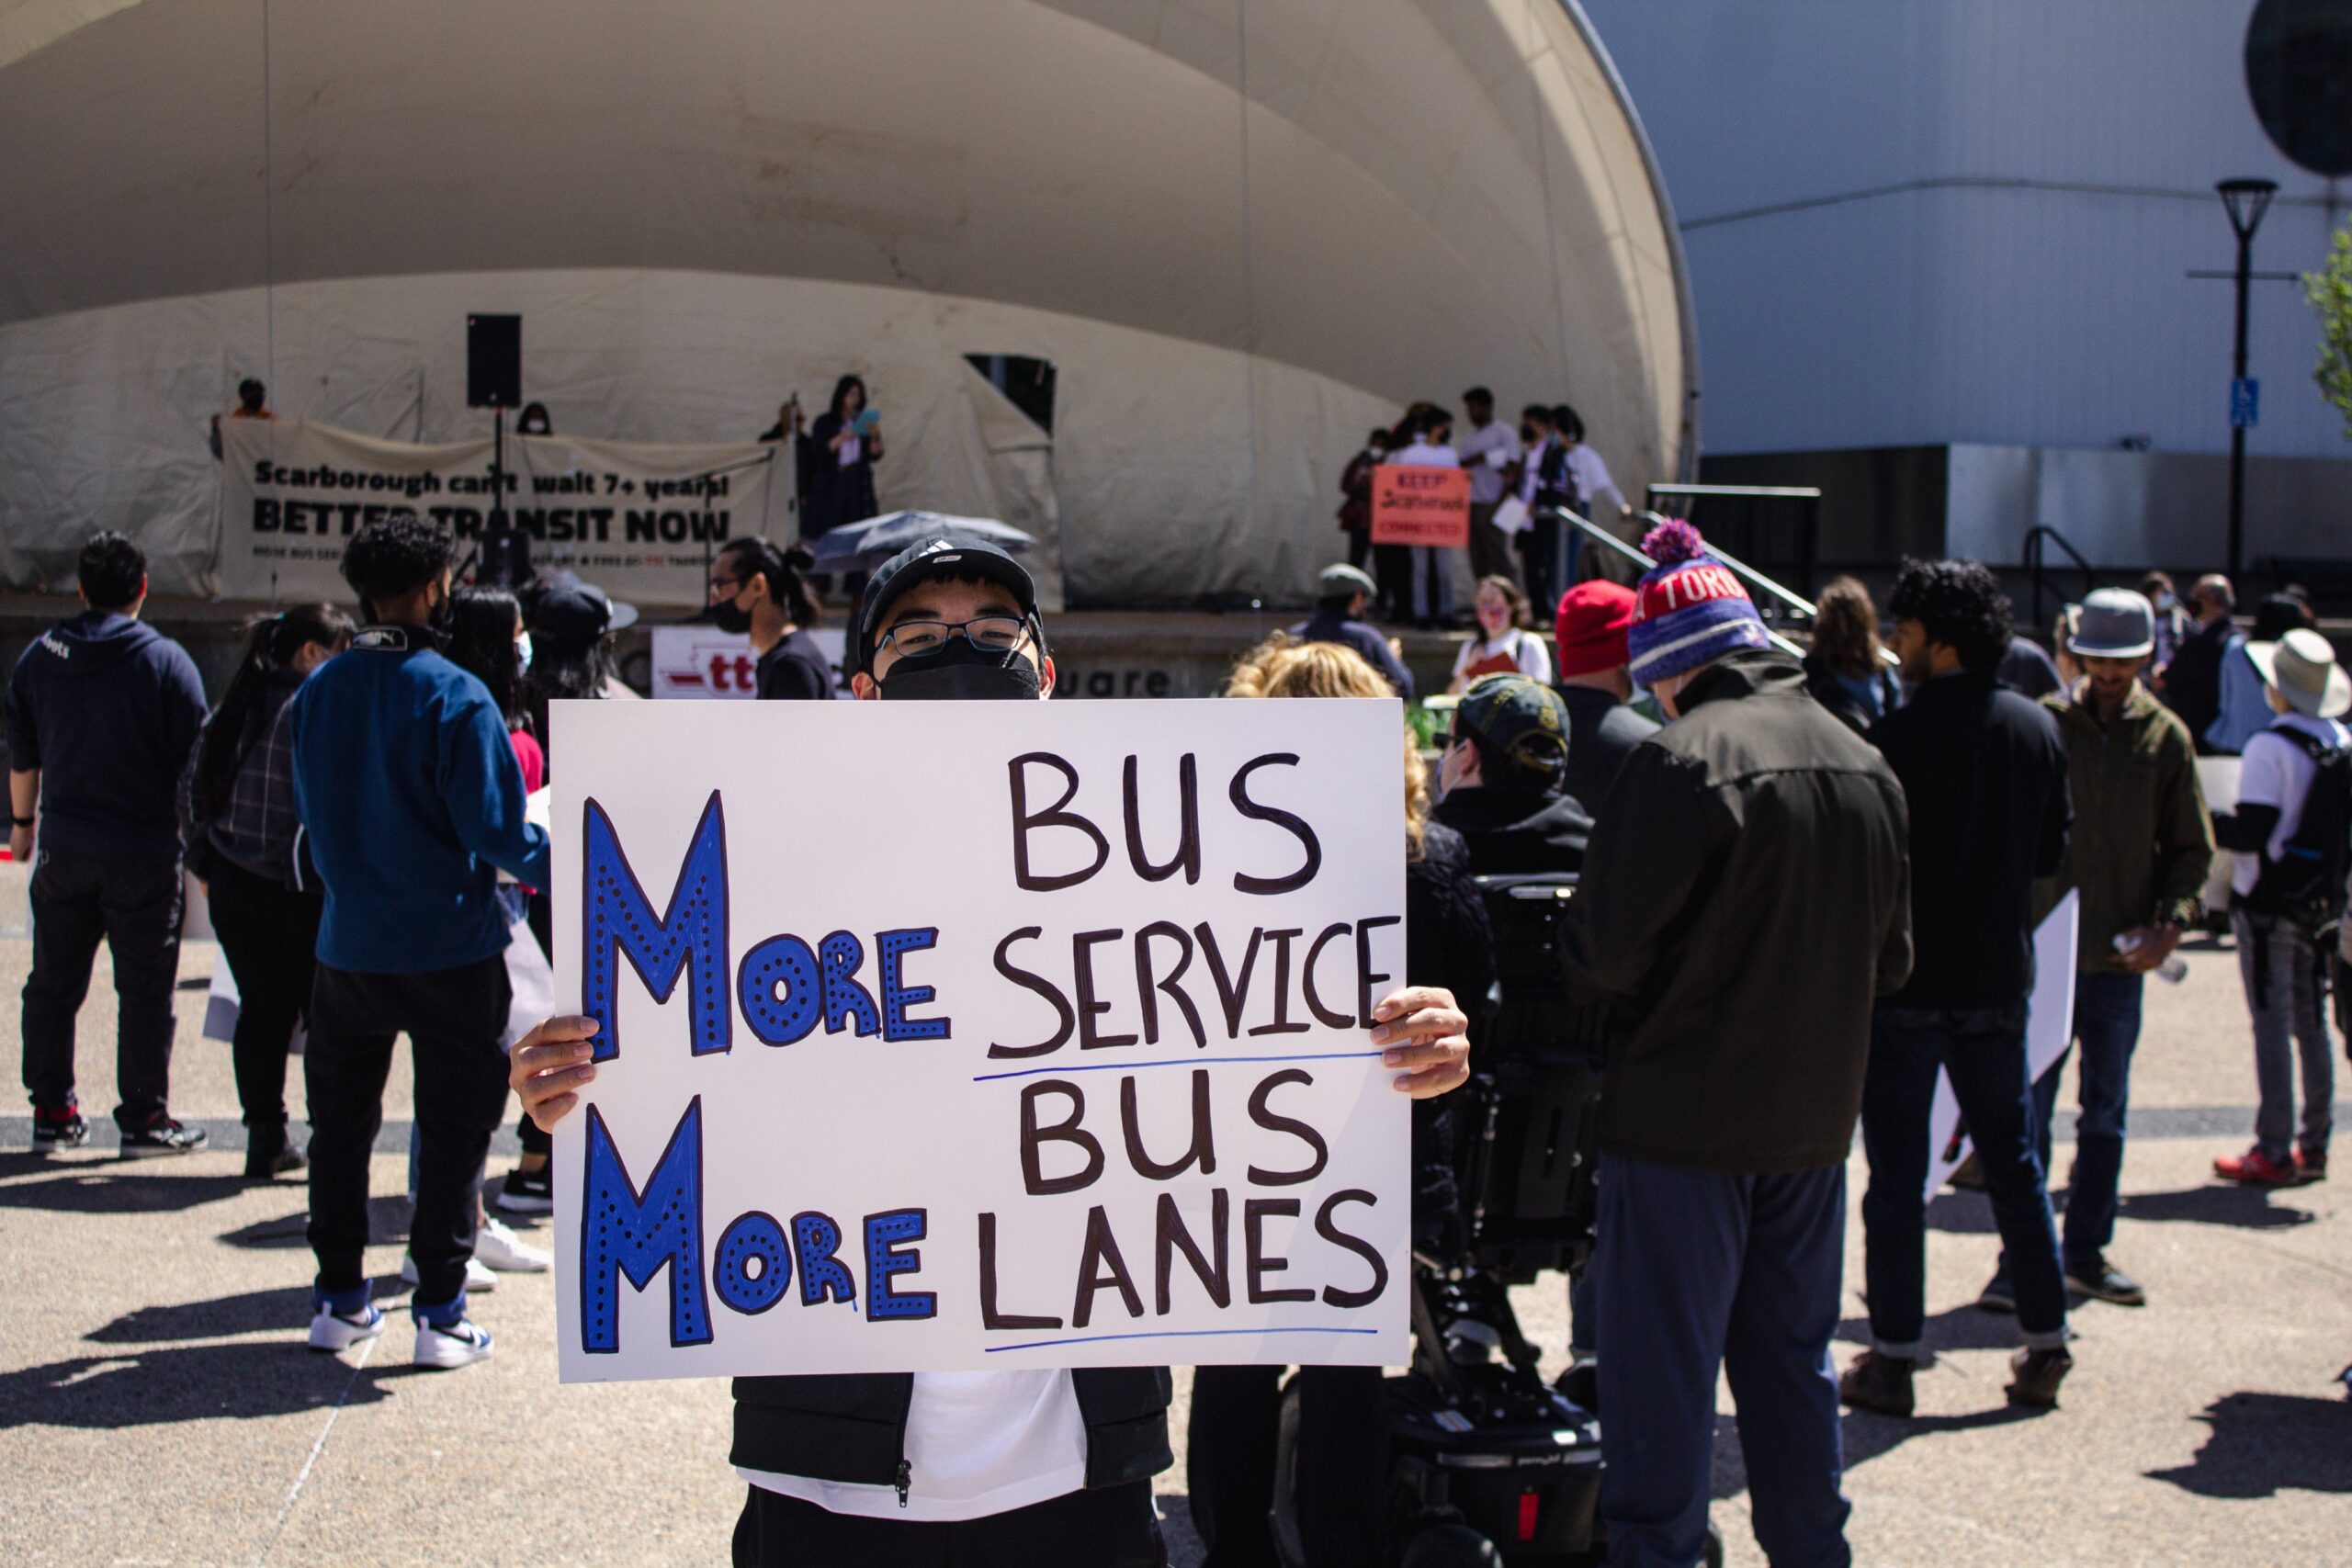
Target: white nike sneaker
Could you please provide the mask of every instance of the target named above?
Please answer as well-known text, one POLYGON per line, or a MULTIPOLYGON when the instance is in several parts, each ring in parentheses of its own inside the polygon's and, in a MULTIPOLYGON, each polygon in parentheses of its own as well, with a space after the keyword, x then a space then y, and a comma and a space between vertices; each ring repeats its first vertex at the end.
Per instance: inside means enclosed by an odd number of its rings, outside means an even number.
POLYGON ((488 1358, 493 1351, 493 1336, 468 1319, 462 1318, 447 1328, 440 1328, 422 1320, 417 1323, 413 1361, 417 1367, 434 1370, 453 1370, 488 1358))
POLYGON ((322 1303, 318 1306, 309 1328, 308 1345, 313 1351, 338 1352, 361 1341, 375 1337, 382 1332, 385 1319, 382 1313, 371 1303, 364 1304, 357 1314, 348 1316, 337 1314, 330 1304, 322 1303))
MULTIPOLYGON (((469 1293, 486 1292, 496 1289, 496 1277, 479 1257, 468 1258, 464 1288, 469 1293)), ((413 1289, 419 1284, 420 1277, 413 1256, 404 1255, 401 1274, 401 1280, 413 1289)))
POLYGON ((474 1260, 495 1271, 537 1272, 548 1270, 552 1265, 552 1254, 525 1243, 507 1224, 486 1215, 476 1237, 474 1260))

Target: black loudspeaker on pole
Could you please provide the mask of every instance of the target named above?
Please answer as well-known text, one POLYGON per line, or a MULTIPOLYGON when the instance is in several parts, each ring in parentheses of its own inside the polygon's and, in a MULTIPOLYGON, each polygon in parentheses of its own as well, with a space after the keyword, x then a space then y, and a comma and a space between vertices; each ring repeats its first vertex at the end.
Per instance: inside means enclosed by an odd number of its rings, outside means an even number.
POLYGON ((503 411, 521 403, 521 317, 514 314, 469 313, 467 320, 468 406, 491 409, 493 413, 492 497, 481 546, 477 581, 512 588, 529 577, 527 543, 513 531, 506 503, 503 455, 503 411))

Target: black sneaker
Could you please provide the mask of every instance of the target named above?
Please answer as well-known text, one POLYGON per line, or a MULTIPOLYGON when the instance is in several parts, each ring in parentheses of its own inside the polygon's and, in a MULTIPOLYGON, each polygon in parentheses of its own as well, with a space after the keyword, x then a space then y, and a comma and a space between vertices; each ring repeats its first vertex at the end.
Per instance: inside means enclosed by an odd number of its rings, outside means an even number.
POLYGON ((89 1126, 78 1111, 69 1111, 61 1114, 36 1109, 32 1134, 32 1151, 37 1154, 45 1154, 61 1149, 85 1146, 89 1139, 89 1126))
POLYGON ((209 1140, 205 1130, 187 1127, 165 1113, 137 1132, 123 1134, 120 1148, 122 1158, 138 1158, 186 1154, 204 1146, 209 1140))
POLYGON ((553 1212, 551 1160, 535 1171, 525 1171, 518 1168, 509 1172, 493 1201, 493 1207, 503 1213, 528 1215, 545 1214, 553 1212))
POLYGON ((2136 1280, 2109 1263, 2101 1254, 2092 1254, 2079 1259, 2068 1259, 2064 1270, 2066 1283, 2087 1296, 2115 1304, 2129 1306, 2144 1306, 2147 1300, 2145 1290, 2136 1280))

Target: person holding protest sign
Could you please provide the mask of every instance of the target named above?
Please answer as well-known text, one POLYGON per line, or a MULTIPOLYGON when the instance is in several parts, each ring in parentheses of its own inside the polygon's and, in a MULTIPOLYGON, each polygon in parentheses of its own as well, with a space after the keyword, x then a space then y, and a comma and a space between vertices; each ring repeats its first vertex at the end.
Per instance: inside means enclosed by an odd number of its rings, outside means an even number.
POLYGON ((2061 864, 2071 821, 2064 750, 2047 710, 1996 682, 2013 633, 2012 610, 1992 573, 1975 561, 1909 562, 1890 599, 1903 677, 1915 695, 1866 731, 1903 784, 1914 831, 1909 841, 1917 963, 1903 990, 1883 999, 1873 1016, 1860 1122, 1871 1174, 1862 1206, 1871 1344, 1840 1379, 1848 1404, 1901 1417, 1914 1410, 1913 1373, 1923 1351, 1927 1181, 1938 1073, 1948 1078, 1972 1141, 2005 1248, 2015 1265, 2024 1349, 2016 1359, 2010 1397, 2020 1404, 2049 1407, 2071 1365, 2060 1254, 2035 1142, 2025 1021, 2034 974, 2030 911, 2035 881, 2061 864))
MULTIPOLYGON (((1193 1519, 1207 1551, 1204 1568, 1250 1568, 1277 1562, 1269 1519, 1274 1505, 1283 1371, 1281 1366, 1218 1365, 1195 1371, 1187 1435, 1187 1478, 1193 1519)), ((1383 1561, 1387 1435, 1379 1368, 1307 1365, 1298 1370, 1300 1409, 1295 1497, 1301 1540, 1309 1562, 1344 1564, 1383 1561)), ((1472 855, 1461 835, 1433 820, 1425 765, 1409 728, 1404 736, 1407 973, 1439 982, 1451 996, 1484 998, 1496 976, 1487 919, 1472 875, 1472 855)), ((1226 695, 1237 698, 1377 698, 1392 694, 1376 671, 1350 649, 1329 643, 1295 643, 1278 636, 1244 655, 1228 679, 1226 695)), ((1417 1225, 1452 1210, 1453 1196, 1450 1128, 1442 1105, 1417 1104, 1413 1142, 1417 1225)))
POLYGON ((1585 998, 1619 1008, 1627 1021, 1607 1047, 1595 1283, 1602 1347, 1598 1378, 1605 1468, 1600 1506, 1612 1564, 1697 1564, 1704 1547, 1719 1371, 1728 1371, 1744 1439, 1758 1541, 1778 1564, 1845 1564, 1838 1392, 1827 1352, 1839 1314, 1847 1158, 1860 1109, 1872 1000, 1901 987, 1912 966, 1902 786, 1876 751, 1805 694, 1799 663, 1770 648, 1760 617, 1736 576, 1707 558, 1698 530, 1678 520, 1652 529, 1642 548, 1657 565, 1642 579, 1629 638, 1632 679, 1650 688, 1673 723, 1634 749, 1592 836, 1567 930, 1570 984, 1585 998))
MULTIPOLYGON (((1453 620, 1453 556, 1446 547, 1409 545, 1409 604, 1414 621, 1424 628, 1443 628, 1453 620)), ((1409 445, 1389 457, 1391 466, 1460 468, 1461 461, 1451 446, 1452 418, 1444 410, 1431 407, 1417 421, 1409 445)))
POLYGON ((139 619, 148 591, 145 555, 126 536, 108 531, 94 535, 80 552, 77 573, 84 611, 35 637, 17 663, 5 695, 12 803, 11 859, 32 866, 33 961, 22 995, 22 1075, 33 1109, 32 1148, 38 1154, 85 1145, 90 1135, 75 1095, 76 1021, 102 939, 112 957, 119 1008, 116 1117, 125 1157, 178 1155, 203 1146, 208 1135, 172 1118, 167 1106, 183 892, 176 789, 206 716, 202 681, 185 649, 139 619))
MULTIPOLYGON (((1170 1385, 1166 1368, 1142 1368, 739 1378, 732 1461, 750 1485, 733 1540, 736 1563, 1159 1564, 1164 1561, 1148 1478, 1172 1461, 1165 1422, 1170 1385)), ((875 573, 852 645, 852 691, 860 700, 1035 700, 1051 695, 1055 677, 1028 573, 995 547, 939 537, 910 547, 875 573)), ((1408 986, 1381 1000, 1373 1034, 1402 1091, 1423 1098, 1456 1089, 1467 1077, 1466 1020, 1444 990, 1408 986)), ((579 1090, 593 1079, 593 1019, 548 1019, 515 1046, 510 1080, 534 1120, 548 1129, 579 1104, 579 1090)), ((954 757, 928 757, 923 767, 954 768, 954 757)), ((871 831, 899 831, 916 825, 875 823, 871 831)))
MULTIPOLYGON (((2067 1280, 2087 1295, 2119 1305, 2145 1305, 2144 1286, 2105 1258, 2117 1220, 2132 1060, 2140 1035, 2144 976, 2169 956, 2199 913, 2214 848, 2213 828, 2201 797, 2189 729, 2141 682, 2154 646, 2154 607, 2134 591, 2104 588, 2086 596, 2067 645, 2086 673, 2069 691, 2045 697, 2065 747, 2075 823, 2061 873, 2036 888, 2036 923, 2074 889, 2081 894, 2072 1034, 2082 1052, 2075 1155, 2061 1237, 2067 1280)), ((2051 1168, 2051 1123, 2065 1059, 2063 1053, 2036 1083, 2036 1134, 2044 1170, 2051 1168)), ((2006 1258, 1978 1303, 1990 1311, 2013 1311, 2016 1301, 2006 1258)))
POLYGON ((481 1166, 505 1102, 505 1067, 499 1048, 511 997, 503 956, 510 929, 496 895, 496 870, 542 888, 550 885, 548 834, 526 819, 524 783, 499 706, 485 685, 437 651, 451 617, 451 540, 437 525, 405 512, 361 526, 345 548, 342 569, 368 617, 349 655, 315 674, 288 705, 296 804, 325 889, 305 1074, 312 1125, 310 1241, 318 1261, 309 1341, 313 1349, 339 1351, 383 1330, 364 1268, 370 1161, 396 1031, 409 1034, 415 1069, 415 1119, 421 1144, 410 1249, 417 1266, 415 1363, 423 1368, 459 1368, 492 1354, 492 1337, 468 1318, 464 1279, 474 1250, 481 1166))
POLYGON ((710 620, 723 632, 748 636, 756 657, 754 689, 758 700, 831 700, 836 694, 831 664, 808 630, 820 617, 820 606, 803 575, 814 563, 806 548, 781 549, 764 537, 753 536, 730 540, 714 558, 707 585, 710 620))
POLYGON ((210 919, 237 987, 239 1007, 231 1049, 247 1138, 244 1177, 261 1181, 305 1168, 306 1160, 289 1143, 284 1089, 289 1046, 311 999, 322 896, 300 863, 286 705, 310 674, 347 648, 355 630, 348 617, 334 606, 318 604, 260 618, 250 628, 245 653, 192 754, 184 796, 188 867, 206 886, 210 919))

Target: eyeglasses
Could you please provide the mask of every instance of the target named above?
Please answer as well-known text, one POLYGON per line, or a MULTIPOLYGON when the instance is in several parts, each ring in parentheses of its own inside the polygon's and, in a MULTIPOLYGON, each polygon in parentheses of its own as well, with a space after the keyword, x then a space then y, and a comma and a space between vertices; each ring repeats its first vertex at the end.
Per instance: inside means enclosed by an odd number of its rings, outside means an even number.
POLYGON ((994 615, 978 617, 959 625, 933 620, 913 620, 899 623, 882 636, 879 646, 894 649, 901 658, 920 659, 943 651, 951 637, 960 633, 972 647, 989 652, 1007 653, 1019 647, 1027 635, 1027 622, 1019 616, 994 615))
POLYGON ((741 577, 729 577, 710 580, 707 586, 709 592, 714 595, 723 593, 730 597, 745 586, 749 580, 741 577))

